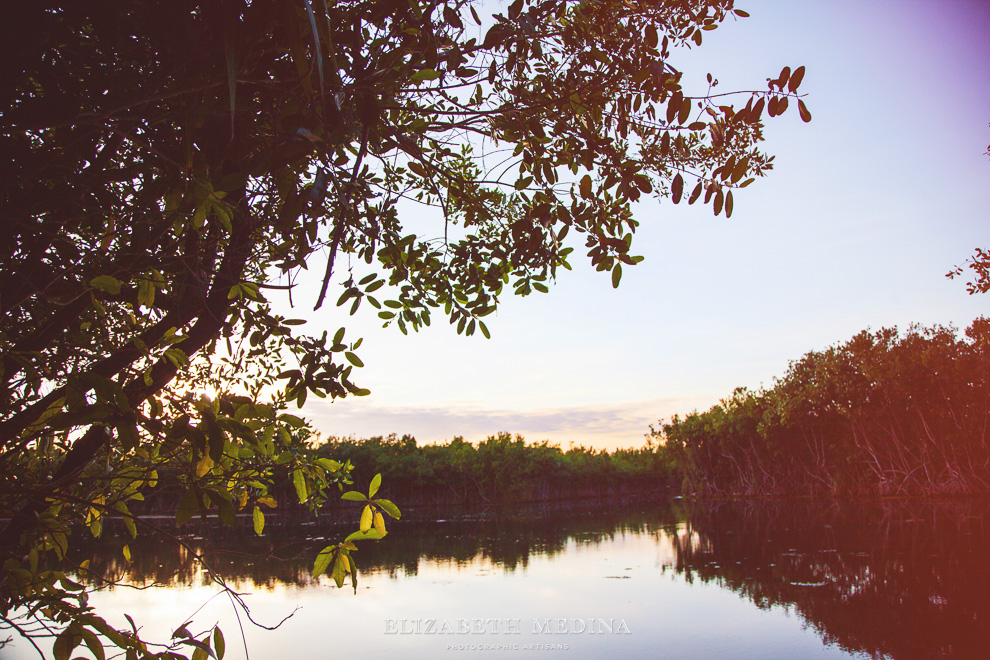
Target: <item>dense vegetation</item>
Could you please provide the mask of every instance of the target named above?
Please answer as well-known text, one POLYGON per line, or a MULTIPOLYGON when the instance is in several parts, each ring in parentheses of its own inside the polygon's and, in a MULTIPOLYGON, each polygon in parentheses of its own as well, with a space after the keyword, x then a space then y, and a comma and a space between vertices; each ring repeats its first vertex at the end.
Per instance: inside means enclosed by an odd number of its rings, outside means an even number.
POLYGON ((683 474, 685 492, 700 495, 825 495, 850 494, 911 495, 990 493, 990 319, 978 318, 961 337, 953 328, 912 326, 903 335, 895 329, 862 332, 843 344, 806 354, 769 388, 753 391, 742 388, 706 412, 677 416, 652 432, 683 474))
POLYGON ((402 504, 480 504, 548 500, 636 493, 658 493, 676 483, 669 462, 652 444, 639 449, 619 449, 611 452, 574 446, 566 450, 546 441, 529 445, 519 434, 499 433, 475 445, 457 437, 444 444, 419 446, 411 435, 376 437, 365 440, 329 438, 315 450, 319 455, 354 464, 353 476, 357 483, 364 483, 378 471, 384 476, 384 491, 402 504))

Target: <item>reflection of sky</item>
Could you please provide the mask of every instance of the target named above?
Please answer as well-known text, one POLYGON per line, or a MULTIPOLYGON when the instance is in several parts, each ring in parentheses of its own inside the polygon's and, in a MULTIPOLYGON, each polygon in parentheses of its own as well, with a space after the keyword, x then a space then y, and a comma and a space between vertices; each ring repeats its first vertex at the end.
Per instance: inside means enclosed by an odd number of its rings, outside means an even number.
MULTIPOLYGON (((989 163, 983 154, 990 139, 990 78, 985 67, 990 58, 990 4, 979 0, 839 0, 816 3, 753 0, 739 4, 753 16, 706 34, 704 46, 678 57, 681 67, 697 82, 710 70, 721 82, 719 90, 760 89, 786 65, 808 67, 802 85, 815 120, 804 125, 793 111, 769 123, 766 150, 778 156, 771 176, 740 192, 732 219, 714 218, 708 209, 648 201, 635 206, 642 225, 635 248, 647 261, 626 271, 617 292, 574 253, 574 272, 566 272, 549 295, 510 300, 489 324, 493 339, 458 337, 436 316, 433 327, 413 338, 380 329, 371 308, 350 319, 330 306, 309 314, 316 291, 297 290, 295 316, 311 316, 313 328, 349 326, 348 338, 366 337, 360 353, 368 366, 354 375, 374 393, 369 401, 344 400, 332 404, 311 399, 305 410, 327 434, 360 436, 411 433, 423 442, 463 435, 474 441, 504 429, 531 439, 613 446, 640 446, 651 421, 709 405, 739 385, 756 387, 783 373, 790 359, 848 338, 863 329, 917 322, 966 324, 986 310, 986 300, 967 296, 963 284, 943 276, 977 247, 990 245, 985 209, 990 208, 989 163)), ((304 276, 323 272, 316 263, 304 276)))
MULTIPOLYGON (((508 573, 482 556, 460 563, 421 559, 416 575, 364 574, 357 593, 323 585, 303 588, 280 585, 244 596, 255 619, 270 626, 299 608, 284 625, 272 633, 248 625, 245 630, 252 657, 316 659, 387 654, 402 658, 523 657, 545 656, 548 651, 473 652, 447 649, 447 644, 567 644, 556 658, 760 658, 841 658, 849 656, 824 644, 797 619, 778 607, 764 612, 744 598, 710 584, 690 583, 662 569, 675 558, 671 542, 665 534, 624 531, 598 543, 570 540, 563 552, 552 556, 532 555, 527 566, 508 573), (433 619, 439 628, 445 620, 453 630, 462 619, 500 620, 500 630, 515 626, 520 634, 443 635, 389 634, 405 619, 408 631, 433 619), (630 634, 534 634, 534 626, 545 626, 547 620, 565 619, 568 630, 585 628, 619 631, 623 622, 630 634)), ((212 598, 213 589, 199 587, 141 591, 122 589, 93 595, 92 604, 112 621, 126 626, 122 612, 132 613, 147 635, 169 636, 171 630, 193 617, 200 630, 219 621, 227 639, 227 658, 234 660, 244 657, 236 621, 225 595, 212 598)))

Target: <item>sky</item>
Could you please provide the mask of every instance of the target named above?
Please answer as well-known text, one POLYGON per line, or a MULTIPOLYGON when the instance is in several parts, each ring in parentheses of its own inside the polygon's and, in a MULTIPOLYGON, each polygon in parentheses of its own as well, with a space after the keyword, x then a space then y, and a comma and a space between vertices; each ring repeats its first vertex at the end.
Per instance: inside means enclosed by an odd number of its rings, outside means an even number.
POLYGON ((346 325, 349 339, 364 337, 360 355, 366 366, 354 372, 354 382, 373 391, 371 396, 330 401, 310 398, 302 411, 323 435, 363 437, 411 433, 422 445, 459 436, 474 442, 504 430, 531 440, 609 449, 643 446, 652 423, 712 406, 737 387, 770 386, 794 358, 846 340, 861 330, 921 323, 964 326, 990 311, 990 296, 968 296, 964 283, 944 276, 980 247, 990 247, 990 157, 990 1, 981 0, 832 0, 828 2, 737 1, 752 16, 705 33, 702 47, 676 55, 672 63, 700 85, 709 71, 720 81, 719 90, 760 90, 786 66, 807 68, 801 89, 814 120, 802 123, 793 104, 785 115, 768 121, 763 150, 776 155, 774 172, 737 194, 732 218, 714 217, 710 208, 647 198, 633 207, 641 225, 632 248, 646 261, 624 271, 620 288, 613 290, 608 273, 595 273, 577 250, 549 294, 503 298, 498 314, 485 320, 493 337, 461 337, 436 314, 434 326, 408 336, 381 325, 370 306, 349 319, 330 304, 313 314, 311 300, 298 301, 292 316, 309 318, 309 333, 346 325))

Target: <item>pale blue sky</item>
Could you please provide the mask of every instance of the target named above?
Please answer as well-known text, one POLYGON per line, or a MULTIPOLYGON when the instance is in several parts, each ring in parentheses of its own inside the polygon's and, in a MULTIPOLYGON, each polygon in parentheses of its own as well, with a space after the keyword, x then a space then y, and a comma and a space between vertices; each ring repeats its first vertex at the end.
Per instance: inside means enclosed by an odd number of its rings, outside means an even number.
POLYGON ((680 55, 675 64, 700 81, 710 70, 721 82, 718 90, 759 89, 785 65, 808 67, 801 90, 815 119, 804 125, 793 107, 784 117, 769 121, 765 150, 776 155, 776 171, 737 195, 733 218, 714 217, 709 207, 688 207, 650 199, 634 207, 642 225, 633 248, 647 260, 624 271, 621 287, 613 291, 607 274, 595 273, 578 255, 549 294, 505 300, 497 316, 487 320, 493 339, 460 337, 440 320, 419 335, 404 337, 394 327, 382 331, 371 307, 348 320, 332 305, 314 314, 305 295, 293 315, 310 317, 309 331, 348 325, 348 338, 365 337, 360 353, 367 367, 355 372, 357 383, 372 390, 370 397, 329 402, 311 398, 303 411, 324 434, 363 436, 411 432, 422 444, 462 435, 474 442, 502 430, 523 434, 530 441, 574 442, 600 447, 641 446, 652 422, 712 405, 737 386, 757 387, 784 373, 789 360, 848 338, 863 329, 920 322, 965 325, 981 314, 990 314, 990 298, 967 296, 963 283, 943 277, 953 265, 962 263, 977 246, 990 247, 990 163, 984 153, 990 140, 990 2, 973 0, 835 0, 816 2, 742 0, 736 4, 753 15, 706 34, 703 47, 680 55))

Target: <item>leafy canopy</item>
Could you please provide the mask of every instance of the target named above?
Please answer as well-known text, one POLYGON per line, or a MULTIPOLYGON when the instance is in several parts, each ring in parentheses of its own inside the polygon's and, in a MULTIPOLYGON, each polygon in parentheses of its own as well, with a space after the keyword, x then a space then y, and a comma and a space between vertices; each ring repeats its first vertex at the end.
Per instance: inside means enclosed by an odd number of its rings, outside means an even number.
MULTIPOLYGON (((716 79, 695 90, 685 87, 680 64, 721 22, 747 16, 729 0, 622 1, 517 0, 493 17, 476 3, 385 0, 263 2, 239 0, 95 0, 84 3, 52 1, 7 7, 0 37, 0 200, 0 456, 3 571, 0 612, 11 626, 15 612, 54 621, 56 658, 83 642, 100 658, 105 641, 126 649, 128 657, 218 649, 217 639, 185 633, 160 648, 113 629, 95 615, 71 575, 87 569, 69 547, 70 523, 82 520, 97 537, 107 516, 121 517, 129 530, 167 534, 136 515, 146 494, 174 484, 176 522, 213 511, 232 525, 237 512, 250 512, 260 533, 278 479, 291 480, 298 501, 314 507, 347 482, 350 466, 306 453, 307 423, 286 411, 312 397, 367 395, 351 378, 362 362, 344 329, 312 337, 272 309, 265 297, 308 276, 321 284, 316 309, 331 301, 352 314, 365 303, 402 332, 419 329, 440 312, 462 333, 490 333, 483 321, 505 293, 543 292, 577 247, 618 286, 624 268, 639 262, 631 243, 638 225, 629 205, 644 195, 709 204, 716 215, 733 213, 734 193, 771 169, 773 159, 758 150, 764 121, 796 105, 805 122, 811 117, 797 93, 805 70, 786 67, 761 90, 715 94, 716 79), (411 204, 433 207, 435 223, 417 234, 408 229, 411 204)), ((354 576, 351 539, 320 556, 315 568, 354 576)), ((383 529, 386 504, 370 504, 362 517, 360 536, 383 529)), ((25 636, 44 636, 44 629, 20 627, 25 636)))

